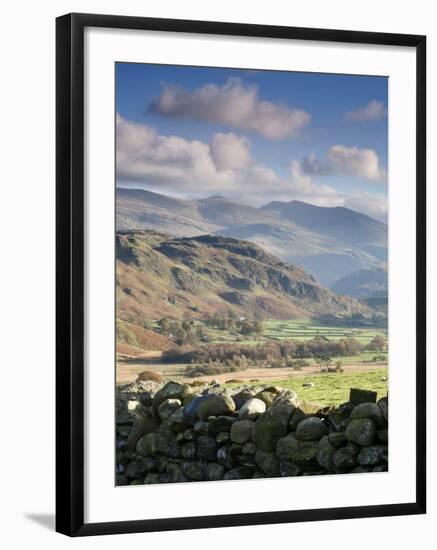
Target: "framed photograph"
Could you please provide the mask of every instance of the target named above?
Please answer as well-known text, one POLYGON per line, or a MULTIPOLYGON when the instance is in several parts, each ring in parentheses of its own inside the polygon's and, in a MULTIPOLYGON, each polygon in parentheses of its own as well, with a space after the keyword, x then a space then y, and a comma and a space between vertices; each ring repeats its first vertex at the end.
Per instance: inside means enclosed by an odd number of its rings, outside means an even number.
POLYGON ((425 513, 425 144, 425 36, 84 14, 68 14, 57 20, 57 531, 76 536, 415 514, 425 513))

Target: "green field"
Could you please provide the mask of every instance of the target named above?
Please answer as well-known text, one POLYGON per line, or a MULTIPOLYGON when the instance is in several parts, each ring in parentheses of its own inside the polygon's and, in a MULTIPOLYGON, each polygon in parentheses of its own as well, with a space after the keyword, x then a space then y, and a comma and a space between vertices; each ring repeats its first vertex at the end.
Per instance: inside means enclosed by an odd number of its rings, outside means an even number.
POLYGON ((210 339, 211 343, 223 343, 242 342, 253 345, 257 344, 261 341, 276 340, 280 341, 290 339, 304 341, 308 341, 313 339, 318 336, 323 336, 332 341, 338 340, 342 338, 353 337, 360 343, 364 345, 368 344, 375 336, 380 335, 387 337, 387 329, 383 328, 361 327, 352 327, 323 325, 316 321, 312 320, 289 320, 285 321, 269 319, 263 322, 264 329, 263 334, 258 340, 252 336, 244 337, 237 332, 233 333, 208 327, 206 331, 210 339))
MULTIPOLYGON (((324 406, 328 406, 338 405, 347 401, 349 397, 350 388, 356 388, 376 391, 378 399, 388 394, 388 368, 382 367, 374 371, 325 374, 317 374, 305 376, 293 376, 286 379, 274 380, 270 380, 269 384, 291 389, 296 392, 300 400, 317 403, 324 406), (315 387, 302 387, 307 383, 313 383, 315 387)), ((251 385, 257 385, 256 382, 251 385)))

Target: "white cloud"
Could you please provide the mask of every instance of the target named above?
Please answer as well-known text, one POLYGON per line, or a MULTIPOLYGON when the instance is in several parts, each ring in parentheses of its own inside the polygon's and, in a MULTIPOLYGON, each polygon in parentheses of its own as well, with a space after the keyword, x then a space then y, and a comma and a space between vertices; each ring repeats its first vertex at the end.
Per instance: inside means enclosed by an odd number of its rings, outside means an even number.
POLYGON ((325 176, 342 175, 358 177, 373 181, 385 181, 387 177, 386 171, 380 164, 379 158, 376 152, 372 149, 353 147, 347 147, 343 145, 334 145, 328 151, 324 161, 320 161, 314 154, 303 158, 300 162, 300 168, 303 174, 325 176))
POLYGON ((251 160, 251 156, 249 148, 249 143, 247 139, 243 137, 239 137, 232 133, 225 134, 221 133, 216 133, 213 137, 210 147, 212 158, 218 170, 237 170, 242 169, 248 165, 251 160))
POLYGON ((345 121, 351 122, 352 121, 370 121, 379 120, 387 116, 387 112, 382 102, 376 100, 372 100, 366 105, 355 110, 349 111, 345 113, 344 117, 345 121))
POLYGON ((310 115, 303 110, 291 109, 285 104, 261 100, 258 95, 258 88, 254 85, 245 85, 240 78, 229 78, 223 86, 218 86, 214 84, 207 84, 193 91, 174 86, 165 87, 161 95, 153 100, 150 105, 150 111, 171 117, 187 118, 226 125, 234 128, 254 131, 271 140, 293 137, 310 122, 310 115))
POLYGON ((250 154, 250 145, 247 139, 233 134, 215 134, 209 144, 196 140, 188 140, 174 136, 163 136, 150 127, 128 121, 117 115, 117 183, 126 186, 142 187, 161 193, 168 193, 182 197, 202 197, 214 194, 222 194, 257 206, 273 200, 301 200, 322 206, 347 206, 383 219, 386 214, 386 198, 364 193, 353 192, 346 195, 327 185, 314 181, 311 176, 321 170, 314 168, 312 175, 308 173, 308 166, 318 167, 314 159, 307 164, 296 160, 291 161, 289 177, 281 177, 271 168, 256 161, 250 154))

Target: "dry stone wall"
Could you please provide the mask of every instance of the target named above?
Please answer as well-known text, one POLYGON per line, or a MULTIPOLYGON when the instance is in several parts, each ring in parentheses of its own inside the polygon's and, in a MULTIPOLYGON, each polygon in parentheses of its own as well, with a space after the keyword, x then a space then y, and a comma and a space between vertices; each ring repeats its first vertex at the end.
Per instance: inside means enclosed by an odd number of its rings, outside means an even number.
POLYGON ((323 409, 311 414, 305 413, 299 406, 298 396, 293 391, 274 386, 258 387, 244 386, 234 389, 225 388, 217 384, 198 386, 178 383, 171 381, 164 384, 144 381, 118 388, 116 399, 117 433, 117 485, 248 479, 268 477, 376 472, 388 471, 388 400, 386 396, 376 402, 376 393, 357 389, 351 389, 349 401, 336 408, 323 409))

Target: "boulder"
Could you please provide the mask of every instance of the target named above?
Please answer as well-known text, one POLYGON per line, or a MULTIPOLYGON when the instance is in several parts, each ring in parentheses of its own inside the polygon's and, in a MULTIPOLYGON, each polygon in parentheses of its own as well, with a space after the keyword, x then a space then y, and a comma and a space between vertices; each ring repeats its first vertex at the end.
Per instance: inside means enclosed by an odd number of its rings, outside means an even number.
POLYGON ((170 398, 164 400, 159 406, 157 410, 159 417, 164 421, 168 419, 176 410, 180 408, 182 404, 179 399, 174 399, 170 398))
POLYGON ((375 423, 372 419, 366 418, 360 418, 351 420, 346 428, 345 435, 347 439, 362 446, 367 446, 373 444, 376 433, 376 428, 375 423))
POLYGON ((182 384, 175 382, 170 381, 163 386, 155 395, 153 401, 153 410, 157 411, 162 402, 168 399, 177 399, 182 402, 187 394, 191 393, 191 388, 186 384, 182 384))
POLYGON ((284 437, 280 438, 277 443, 276 452, 279 458, 288 460, 299 465, 303 464, 314 463, 319 450, 319 445, 318 441, 306 441, 298 440, 292 432, 284 437))
POLYGON ((181 446, 181 457, 187 459, 192 459, 196 458, 197 454, 197 446, 195 442, 194 441, 190 441, 185 443, 181 446))
POLYGON ((270 408, 258 418, 255 424, 253 434, 253 440, 261 450, 268 451, 274 451, 278 440, 286 434, 291 416, 294 410, 294 406, 288 403, 287 404, 275 405, 270 408))
POLYGON ((156 443, 158 452, 165 456, 175 458, 180 456, 180 448, 176 441, 175 436, 171 432, 163 431, 157 431, 156 434, 156 443))
POLYGON ((225 470, 224 466, 215 462, 211 462, 206 465, 205 479, 209 481, 215 481, 220 480, 222 479, 225 472, 225 470))
POLYGON ((354 419, 369 418, 373 420, 377 427, 385 427, 386 423, 381 410, 379 406, 375 403, 366 402, 368 403, 362 403, 356 406, 352 411, 350 419, 354 419))
POLYGON ((317 456, 317 460, 320 465, 328 471, 331 472, 333 468, 333 459, 334 455, 338 448, 334 446, 330 443, 329 436, 324 436, 319 442, 319 450, 317 456))
POLYGON ((236 443, 240 444, 244 444, 252 439, 253 430, 255 425, 252 420, 246 419, 247 420, 242 420, 235 422, 232 426, 230 434, 231 440, 236 443))
POLYGON ((257 392, 257 388, 253 388, 248 387, 250 388, 245 388, 232 395, 232 400, 233 398, 236 408, 236 409, 240 409, 247 401, 254 397, 254 396, 257 392))
POLYGON ((388 443, 388 430, 387 428, 383 428, 379 430, 377 430, 377 440, 383 443, 388 443))
POLYGON ((387 445, 375 445, 371 446, 363 447, 359 453, 357 458, 360 465, 367 466, 378 466, 382 464, 386 464, 388 461, 388 449, 387 445))
POLYGON ((245 443, 242 448, 242 453, 245 455, 255 455, 255 454, 257 451, 257 446, 252 441, 248 441, 250 442, 245 443))
POLYGON ((346 447, 341 448, 336 450, 332 460, 333 465, 336 473, 345 473, 351 470, 357 466, 357 462, 355 454, 351 452, 351 450, 346 447))
POLYGON ((235 468, 234 468, 226 472, 223 477, 223 480, 237 480, 248 479, 252 478, 254 471, 253 469, 244 466, 240 466, 235 468))
POLYGON ((388 397, 384 397, 380 399, 377 404, 381 411, 386 422, 388 422, 388 397))
POLYGON ((211 436, 201 435, 197 440, 197 458, 207 461, 216 461, 217 446, 215 438, 211 436))
POLYGON ((193 424, 199 420, 199 409, 202 403, 207 400, 215 397, 215 394, 208 394, 204 395, 198 396, 191 400, 187 403, 184 403, 184 417, 189 423, 193 424))
POLYGON ((272 406, 288 404, 292 405, 297 408, 298 402, 298 398, 297 394, 293 390, 287 389, 286 390, 282 390, 278 395, 277 394, 273 401, 272 406))
POLYGON ((246 418, 252 419, 257 417, 266 411, 266 404, 260 399, 256 398, 252 398, 247 400, 244 404, 239 411, 239 417, 243 419, 246 418))
POLYGON ((198 414, 200 420, 205 420, 211 416, 217 416, 229 414, 234 412, 236 407, 234 401, 230 396, 226 394, 216 395, 209 399, 202 401, 199 407, 198 414))
POLYGON ((295 437, 300 440, 307 441, 314 441, 319 440, 329 432, 321 419, 316 417, 307 417, 299 422, 296 430, 295 437))
POLYGON ((231 438, 229 432, 219 432, 216 436, 216 443, 220 445, 229 442, 231 438))
POLYGON ((127 449, 130 451, 134 451, 140 438, 147 434, 155 431, 158 427, 159 423, 156 418, 142 417, 138 417, 135 421, 131 429, 127 438, 127 449))
POLYGON ((306 415, 302 409, 298 408, 296 408, 296 409, 293 413, 289 424, 290 430, 295 431, 299 423, 305 418, 306 418, 306 415))
POLYGON ((345 438, 344 432, 330 432, 328 436, 329 442, 332 446, 338 448, 345 445, 347 441, 346 436, 345 438))
POLYGON ((232 469, 237 464, 237 460, 235 454, 231 450, 230 446, 225 445, 217 449, 217 462, 222 465, 227 469, 232 469))
POLYGON ((181 469, 183 474, 190 479, 194 481, 203 481, 205 473, 205 464, 199 461, 182 461, 181 464, 181 469))
POLYGON ((264 402, 266 406, 266 408, 269 408, 273 403, 274 398, 275 400, 276 395, 277 394, 267 390, 263 390, 255 395, 255 399, 256 398, 264 402))
POLYGON ((301 475, 302 471, 300 467, 296 464, 286 459, 281 459, 279 463, 279 465, 280 473, 281 477, 293 477, 301 475))
POLYGON ((150 456, 154 455, 158 452, 158 448, 156 436, 156 432, 152 432, 147 434, 138 440, 136 447, 136 451, 139 455, 144 456, 150 456))
POLYGON ((185 475, 183 474, 182 469, 180 465, 176 463, 169 463, 167 466, 166 473, 168 477, 168 481, 172 483, 184 482, 189 481, 185 475))
POLYGON ((255 462, 258 468, 268 477, 277 477, 280 475, 279 464, 279 460, 276 455, 272 452, 267 452, 262 450, 258 450, 255 454, 255 462))

